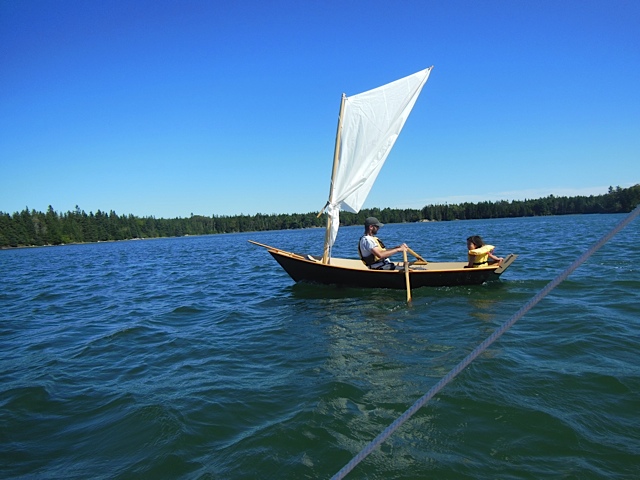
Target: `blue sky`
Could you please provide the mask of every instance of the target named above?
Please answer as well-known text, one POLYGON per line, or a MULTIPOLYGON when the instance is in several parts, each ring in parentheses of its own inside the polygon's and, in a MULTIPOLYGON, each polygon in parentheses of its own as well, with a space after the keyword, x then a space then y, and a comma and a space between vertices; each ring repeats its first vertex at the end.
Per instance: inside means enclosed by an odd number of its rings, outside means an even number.
POLYGON ((609 186, 629 187, 640 181, 640 2, 632 1, 339 1, 78 1, 0 0, 0 211, 11 213, 27 208, 45 211, 50 204, 59 213, 79 208, 162 218, 265 213, 304 213, 321 209, 328 197, 340 94, 355 95, 432 65, 434 70, 364 207, 419 208, 431 203, 536 198, 549 195, 605 194, 609 186))

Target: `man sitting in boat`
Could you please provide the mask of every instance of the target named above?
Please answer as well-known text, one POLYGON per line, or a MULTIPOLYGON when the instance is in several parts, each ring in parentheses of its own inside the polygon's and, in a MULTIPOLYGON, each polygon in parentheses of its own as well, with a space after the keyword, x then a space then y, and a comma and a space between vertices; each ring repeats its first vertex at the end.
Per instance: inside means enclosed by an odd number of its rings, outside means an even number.
POLYGON ((493 254, 495 247, 492 245, 486 245, 481 237, 477 235, 467 237, 468 259, 468 264, 465 268, 479 268, 488 266, 488 265, 497 263, 499 264, 503 261, 503 257, 498 257, 493 254))
POLYGON ((358 249, 361 260, 371 269, 382 270, 395 270, 395 264, 388 258, 397 253, 406 252, 408 248, 404 243, 392 249, 386 249, 383 243, 375 236, 382 225, 376 217, 368 217, 365 221, 364 225, 365 231, 359 242, 358 249))

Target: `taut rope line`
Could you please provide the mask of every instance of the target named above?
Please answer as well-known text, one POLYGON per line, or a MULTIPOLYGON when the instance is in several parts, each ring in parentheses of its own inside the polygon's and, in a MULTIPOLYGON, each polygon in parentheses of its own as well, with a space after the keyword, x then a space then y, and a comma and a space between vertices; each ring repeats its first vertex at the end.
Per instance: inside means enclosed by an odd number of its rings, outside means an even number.
POLYGON ((497 329, 469 354, 422 397, 418 400, 363 449, 355 457, 333 476, 331 480, 338 480, 343 478, 368 455, 383 442, 455 377, 504 333, 518 320, 524 315, 591 256, 615 235, 624 228, 640 214, 640 204, 630 214, 621 221, 609 232, 554 279, 510 318, 497 329))

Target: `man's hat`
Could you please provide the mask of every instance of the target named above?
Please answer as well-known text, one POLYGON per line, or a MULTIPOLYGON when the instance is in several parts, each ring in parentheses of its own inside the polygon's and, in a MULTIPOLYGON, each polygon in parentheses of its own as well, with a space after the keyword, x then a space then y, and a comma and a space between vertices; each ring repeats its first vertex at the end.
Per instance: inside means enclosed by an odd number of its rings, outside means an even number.
POLYGON ((367 227, 373 225, 380 227, 384 226, 382 225, 384 224, 380 223, 378 219, 374 217, 367 217, 364 224, 366 228, 367 227))

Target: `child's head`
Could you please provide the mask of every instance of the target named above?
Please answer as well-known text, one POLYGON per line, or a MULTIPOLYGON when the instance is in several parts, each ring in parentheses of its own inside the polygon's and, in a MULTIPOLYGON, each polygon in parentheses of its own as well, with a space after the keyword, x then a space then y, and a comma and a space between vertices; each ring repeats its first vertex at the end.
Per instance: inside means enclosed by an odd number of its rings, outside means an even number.
POLYGON ((484 246, 484 242, 480 235, 475 235, 467 238, 467 244, 469 248, 469 249, 478 248, 484 246), (471 248, 470 245, 474 245, 471 248))

